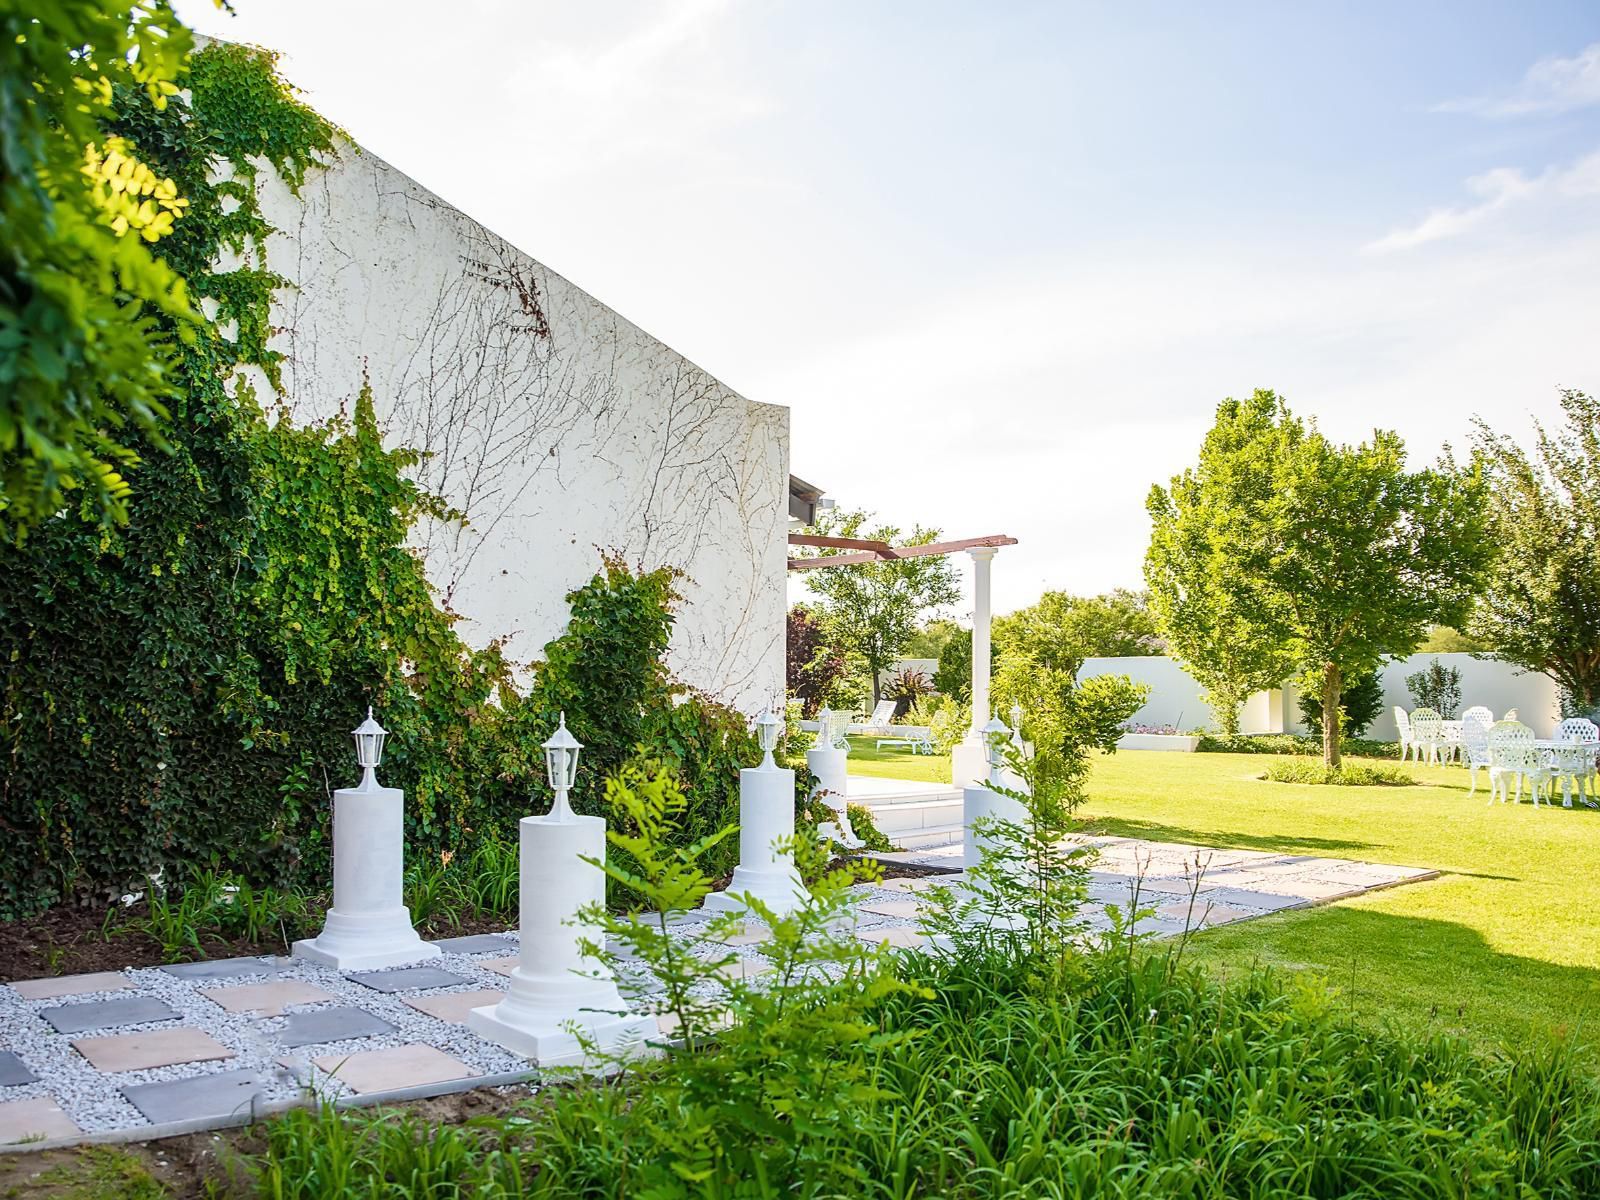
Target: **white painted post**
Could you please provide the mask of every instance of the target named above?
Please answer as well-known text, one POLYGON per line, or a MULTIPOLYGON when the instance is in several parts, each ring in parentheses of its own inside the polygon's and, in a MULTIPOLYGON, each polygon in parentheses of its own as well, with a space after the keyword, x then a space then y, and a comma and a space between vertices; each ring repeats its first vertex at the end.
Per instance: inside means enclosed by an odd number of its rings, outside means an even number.
POLYGON ((779 917, 792 912, 803 903, 805 889, 790 851, 779 852, 774 847, 794 835, 794 771, 776 766, 773 755, 781 722, 768 710, 757 723, 764 756, 760 766, 740 770, 740 861, 726 890, 707 894, 702 908, 715 912, 733 912, 747 910, 746 896, 755 896, 779 917))
POLYGON ((973 583, 974 593, 972 654, 972 722, 967 734, 952 752, 953 783, 957 786, 981 782, 987 772, 987 757, 982 730, 990 718, 991 626, 991 563, 999 548, 990 546, 978 546, 967 549, 974 563, 973 583))
POLYGON ((630 1013, 609 971, 583 954, 582 941, 603 942, 601 930, 580 923, 579 910, 605 900, 604 871, 585 859, 604 860, 606 823, 602 817, 574 815, 565 795, 574 780, 579 745, 566 730, 563 717, 559 730, 545 746, 555 799, 549 814, 525 817, 519 822, 520 960, 509 977, 507 994, 498 1004, 470 1010, 466 1023, 475 1033, 543 1066, 581 1065, 586 1059, 580 1029, 600 1054, 645 1050, 645 1039, 657 1033, 655 1019, 630 1013))
POLYGON ((315 938, 294 942, 291 955, 342 971, 379 970, 440 956, 439 948, 424 942, 414 929, 403 895, 403 790, 380 785, 375 776, 386 734, 368 710, 367 720, 353 732, 364 777, 356 788, 336 790, 333 801, 333 903, 326 916, 322 932, 315 938))

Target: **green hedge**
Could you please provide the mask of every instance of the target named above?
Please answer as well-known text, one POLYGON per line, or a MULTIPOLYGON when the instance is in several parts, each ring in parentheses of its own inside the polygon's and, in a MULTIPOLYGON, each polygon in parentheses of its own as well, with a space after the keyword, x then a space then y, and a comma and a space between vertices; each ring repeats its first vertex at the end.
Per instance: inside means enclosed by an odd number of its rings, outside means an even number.
MULTIPOLYGON (((1200 752, 1288 755, 1322 754, 1322 744, 1320 736, 1284 734, 1234 735, 1202 734, 1197 748, 1200 752)), ((1341 744, 1343 754, 1377 758, 1399 758, 1399 743, 1346 737, 1341 744)))

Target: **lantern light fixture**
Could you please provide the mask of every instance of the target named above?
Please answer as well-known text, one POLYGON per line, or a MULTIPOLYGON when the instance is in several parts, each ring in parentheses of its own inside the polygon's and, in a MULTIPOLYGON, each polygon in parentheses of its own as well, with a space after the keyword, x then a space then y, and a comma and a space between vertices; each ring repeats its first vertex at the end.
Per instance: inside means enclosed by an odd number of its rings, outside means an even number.
POLYGON ((548 781, 556 795, 549 816, 560 822, 570 822, 575 816, 568 802, 567 791, 574 786, 579 755, 583 747, 565 726, 564 710, 560 715, 558 730, 542 745, 545 752, 548 781))
POLYGON ((378 787, 374 770, 380 763, 387 732, 374 718, 372 709, 369 705, 366 720, 351 733, 355 740, 358 763, 363 769, 362 789, 378 787))
POLYGON ((756 721, 756 731, 760 747, 763 753, 762 767, 771 769, 776 766, 773 756, 784 723, 768 707, 756 721))
POLYGON ((1011 735, 1011 729, 994 713, 982 730, 990 772, 990 783, 998 783, 1000 772, 1004 764, 1004 749, 1011 735))

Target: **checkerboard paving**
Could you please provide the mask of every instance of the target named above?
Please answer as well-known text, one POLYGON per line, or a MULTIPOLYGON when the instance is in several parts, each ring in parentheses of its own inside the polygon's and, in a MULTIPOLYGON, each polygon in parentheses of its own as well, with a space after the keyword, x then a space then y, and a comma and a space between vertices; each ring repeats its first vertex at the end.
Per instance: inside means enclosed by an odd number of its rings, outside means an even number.
MULTIPOLYGON (((417 966, 353 974, 290 958, 244 958, 16 982, 0 988, 0 1145, 173 1123, 220 1124, 304 1097, 308 1088, 328 1098, 451 1091, 485 1078, 536 1080, 526 1061, 479 1037, 464 1024, 471 1009, 497 1004, 518 961, 513 932, 442 939, 441 956, 417 966)), ((1091 929, 1106 927, 1105 905, 1127 906, 1137 890, 1140 908, 1152 910, 1139 927, 1158 936, 1234 922, 1429 877, 1434 871, 1314 857, 1099 837, 1085 914, 1091 929)), ((886 952, 927 944, 917 921, 929 887, 960 886, 960 845, 880 858, 920 865, 935 873, 860 886, 854 936, 886 952)), ((710 959, 736 955, 724 975, 758 987, 771 964, 763 955, 764 926, 754 920, 720 944, 703 939, 704 913, 675 920, 672 929, 710 959)))

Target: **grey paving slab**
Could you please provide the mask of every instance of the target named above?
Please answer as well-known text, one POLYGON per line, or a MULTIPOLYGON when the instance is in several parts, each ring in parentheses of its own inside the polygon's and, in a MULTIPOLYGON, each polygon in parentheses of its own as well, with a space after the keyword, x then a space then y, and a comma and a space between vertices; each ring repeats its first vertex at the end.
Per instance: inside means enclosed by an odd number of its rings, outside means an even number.
POLYGON ((515 941, 493 934, 484 934, 447 938, 430 943, 446 953, 469 954, 489 952, 505 953, 508 948, 515 948, 515 941))
POLYGON ((135 996, 127 998, 67 1005, 42 1010, 39 1014, 59 1033, 76 1033, 105 1028, 180 1019, 180 1014, 162 1000, 149 996, 135 996))
POLYGON ((1305 906, 1310 902, 1303 897, 1242 888, 1220 887, 1205 892, 1205 900, 1213 904, 1234 907, 1243 907, 1270 912, 1305 906))
POLYGON ((382 1035, 395 1032, 396 1026, 359 1007, 338 1007, 291 1014, 279 1034, 279 1042, 285 1049, 365 1037, 382 1035))
POLYGON ((210 960, 188 963, 170 964, 162 967, 161 971, 179 978, 212 980, 278 974, 280 967, 268 959, 246 958, 210 960))
POLYGON ((352 973, 347 977, 358 983, 383 993, 393 993, 410 989, 454 986, 472 982, 467 978, 435 967, 421 966, 386 971, 352 973))
POLYGON ((40 1078, 30 1070, 13 1051, 0 1051, 0 1087, 16 1086, 36 1082, 40 1078))
POLYGON ((252 1099, 262 1090, 258 1074, 249 1070, 234 1070, 207 1074, 179 1080, 130 1086, 120 1089, 122 1095, 153 1124, 191 1120, 218 1120, 251 1110, 252 1099))

